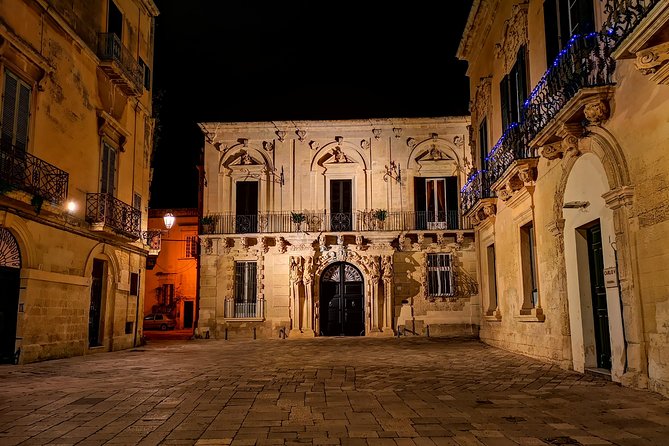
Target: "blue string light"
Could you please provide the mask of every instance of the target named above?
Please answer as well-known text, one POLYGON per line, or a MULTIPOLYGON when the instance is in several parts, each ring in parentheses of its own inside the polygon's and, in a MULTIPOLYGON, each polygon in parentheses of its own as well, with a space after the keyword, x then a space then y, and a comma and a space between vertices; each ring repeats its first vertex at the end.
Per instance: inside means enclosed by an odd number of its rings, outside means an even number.
MULTIPOLYGON (((602 35, 597 32, 592 32, 586 35, 578 34, 573 35, 569 40, 567 44, 558 54, 552 63, 545 72, 522 106, 526 111, 534 99, 541 89, 547 82, 553 68, 559 66, 561 61, 574 45, 578 39, 582 38, 586 40, 602 35)), ((488 163, 502 145, 510 131, 521 124, 513 121, 507 128, 485 159, 485 163, 488 163)), ((478 177, 487 172, 482 169, 471 174, 465 184, 461 189, 461 193, 464 193, 470 184, 478 177)), ((610 35, 615 31, 612 29, 609 29, 606 33, 610 35)))

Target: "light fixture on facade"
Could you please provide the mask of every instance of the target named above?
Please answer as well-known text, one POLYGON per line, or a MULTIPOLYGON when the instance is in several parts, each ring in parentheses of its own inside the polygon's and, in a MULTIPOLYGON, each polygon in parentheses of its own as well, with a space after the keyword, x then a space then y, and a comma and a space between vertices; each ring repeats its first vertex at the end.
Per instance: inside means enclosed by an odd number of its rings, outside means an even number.
POLYGON ((586 208, 590 205, 590 201, 572 201, 568 202, 563 203, 563 209, 582 209, 586 208))
POLYGON ((77 208, 77 205, 75 201, 71 200, 67 202, 66 206, 67 212, 71 214, 75 212, 77 208))
POLYGON ((172 227, 175 221, 175 217, 174 216, 169 209, 168 212, 163 216, 165 226, 168 230, 172 227))
POLYGON ((390 161, 390 166, 386 165, 385 168, 386 172, 384 174, 383 179, 387 182, 389 177, 399 183, 401 183, 401 171, 400 164, 394 161, 390 161))

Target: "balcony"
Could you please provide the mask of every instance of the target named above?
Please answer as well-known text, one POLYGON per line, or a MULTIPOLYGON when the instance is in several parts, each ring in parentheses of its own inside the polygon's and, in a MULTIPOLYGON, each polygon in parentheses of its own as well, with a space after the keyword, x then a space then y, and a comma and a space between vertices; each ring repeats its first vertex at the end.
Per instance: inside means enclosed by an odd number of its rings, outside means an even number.
POLYGON ((236 302, 235 299, 227 298, 225 302, 224 314, 226 319, 262 319, 264 315, 265 300, 261 298, 251 302, 236 302))
POLYGON ((141 211, 117 199, 111 195, 102 193, 88 193, 86 200, 86 221, 91 224, 91 230, 118 234, 125 238, 136 240, 140 238, 140 234, 141 211))
POLYGON ((477 203, 483 199, 491 198, 495 195, 491 191, 488 175, 486 171, 477 171, 470 176, 466 184, 461 190, 461 206, 463 215, 465 215, 474 208, 477 203))
POLYGON ((467 230, 472 228, 462 220, 459 211, 435 212, 417 211, 387 212, 384 220, 376 218, 373 211, 359 211, 348 213, 331 213, 324 211, 302 212, 303 220, 297 223, 290 212, 269 212, 252 215, 238 215, 230 213, 209 214, 211 224, 203 224, 203 234, 287 233, 310 232, 359 232, 382 231, 434 231, 467 230))
POLYGON ((669 2, 662 0, 606 0, 604 10, 607 15, 607 19, 603 27, 603 32, 612 39, 612 56, 616 59, 622 59, 635 58, 635 66, 640 72, 651 80, 660 84, 669 85, 669 2))
POLYGON ((0 149, 0 180, 3 184, 3 189, 8 190, 16 189, 24 191, 41 198, 56 205, 62 204, 67 197, 69 176, 67 172, 61 170, 49 163, 16 147, 3 145, 0 149))
POLYGON ((115 33, 102 33, 98 35, 98 56, 101 61, 101 68, 107 75, 113 83, 118 85, 127 96, 140 96, 143 92, 143 72, 139 64, 136 59, 132 54, 121 42, 120 38, 115 33))

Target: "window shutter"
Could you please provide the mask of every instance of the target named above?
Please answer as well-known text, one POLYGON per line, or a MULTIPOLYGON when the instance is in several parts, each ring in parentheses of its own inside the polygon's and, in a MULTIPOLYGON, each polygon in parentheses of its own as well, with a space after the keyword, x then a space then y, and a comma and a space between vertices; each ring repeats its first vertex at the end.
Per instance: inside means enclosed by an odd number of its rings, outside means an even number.
POLYGON ((109 154, 110 152, 109 161, 109 169, 108 188, 108 192, 111 196, 115 196, 115 190, 116 168, 116 151, 111 147, 109 147, 109 154))
POLYGON ((525 47, 521 46, 517 54, 516 67, 516 79, 517 83, 516 88, 516 97, 518 109, 516 118, 518 123, 523 119, 522 114, 523 106, 528 94, 527 87, 527 71, 526 60, 525 47))
POLYGON ((500 83, 500 95, 501 105, 502 127, 503 131, 505 131, 510 123, 509 118, 509 77, 507 74, 500 83))
POLYGON ((478 141, 480 160, 480 169, 487 170, 487 164, 485 160, 488 154, 488 141, 487 120, 485 117, 481 122, 479 129, 479 134, 478 141))
POLYGON ((28 130, 30 110, 30 97, 31 89, 26 85, 20 82, 18 92, 18 98, 17 117, 16 124, 15 145, 17 149, 25 151, 27 149, 28 137, 28 130))
POLYGON ((458 182, 456 176, 446 177, 446 201, 447 219, 446 219, 449 229, 455 229, 459 228, 458 213, 459 206, 458 201, 458 182))
POLYGON ((574 31, 578 34, 587 34, 595 31, 594 16, 594 8, 592 0, 578 0, 576 5, 572 6, 572 18, 576 12, 577 16, 577 25, 574 31))
POLYGON ((3 147, 11 146, 13 142, 15 115, 17 94, 17 79, 8 72, 6 70, 4 78, 4 88, 2 114, 2 130, 1 143, 3 147))
POLYGON ((546 0, 544 3, 544 20, 545 32, 546 46, 547 68, 552 64, 558 53, 560 47, 558 35, 558 21, 556 0, 546 0))
POLYGON ((416 229, 426 229, 427 225, 426 207, 426 203, 425 178, 419 177, 414 177, 414 202, 416 214, 415 216, 415 220, 416 229))

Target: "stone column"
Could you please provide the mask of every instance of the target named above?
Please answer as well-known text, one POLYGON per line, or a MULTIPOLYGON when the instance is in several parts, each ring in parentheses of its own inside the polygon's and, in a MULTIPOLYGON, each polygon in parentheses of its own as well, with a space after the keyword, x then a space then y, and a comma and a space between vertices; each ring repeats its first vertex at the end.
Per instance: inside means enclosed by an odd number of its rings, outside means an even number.
POLYGON ((305 257, 302 281, 304 287, 305 299, 303 313, 302 333, 306 336, 315 336, 314 328, 313 303, 313 257, 311 256, 305 257))
POLYGON ((386 334, 393 334, 394 332, 392 326, 393 318, 392 314, 393 308, 393 255, 383 256, 382 270, 382 276, 384 292, 383 319, 383 332, 386 334))
POLYGON ((291 334, 296 334, 301 333, 300 326, 300 284, 301 286, 303 272, 302 267, 302 258, 299 256, 291 256, 289 260, 291 292, 291 318, 292 322, 291 327, 291 334))
POLYGON ((380 260, 380 256, 371 256, 369 257, 370 285, 370 300, 369 304, 370 310, 370 333, 380 333, 378 318, 379 308, 379 298, 378 300, 379 292, 380 270, 379 264, 380 260))

